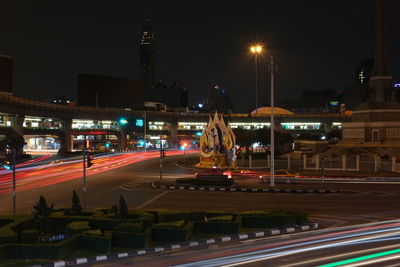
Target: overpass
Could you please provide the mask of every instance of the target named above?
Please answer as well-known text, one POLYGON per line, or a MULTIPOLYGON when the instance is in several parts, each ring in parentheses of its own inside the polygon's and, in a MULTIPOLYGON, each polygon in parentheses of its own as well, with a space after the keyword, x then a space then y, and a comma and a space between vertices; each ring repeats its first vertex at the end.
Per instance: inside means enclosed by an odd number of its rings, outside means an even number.
MULTIPOLYGON (((6 136, 14 132, 24 136, 28 149, 42 147, 47 144, 32 145, 31 141, 41 136, 42 143, 46 136, 51 136, 59 142, 53 149, 59 149, 66 152, 79 148, 82 144, 83 136, 87 136, 95 144, 111 143, 117 149, 126 149, 135 145, 136 140, 143 139, 144 132, 146 132, 146 139, 153 143, 160 142, 160 138, 165 140, 167 146, 176 146, 180 140, 192 140, 194 144, 211 114, 207 113, 150 111, 112 108, 61 105, 42 102, 16 97, 4 92, 0 92, 0 135, 6 136), (125 119, 127 124, 120 124, 121 117, 125 119)), ((341 123, 352 120, 350 115, 343 116, 338 113, 318 113, 316 114, 275 114, 275 123, 277 128, 283 128, 295 135, 307 132, 323 136, 333 129, 341 129, 341 123)), ((256 129, 270 126, 270 116, 258 114, 224 114, 225 121, 230 123, 232 128, 256 129)))

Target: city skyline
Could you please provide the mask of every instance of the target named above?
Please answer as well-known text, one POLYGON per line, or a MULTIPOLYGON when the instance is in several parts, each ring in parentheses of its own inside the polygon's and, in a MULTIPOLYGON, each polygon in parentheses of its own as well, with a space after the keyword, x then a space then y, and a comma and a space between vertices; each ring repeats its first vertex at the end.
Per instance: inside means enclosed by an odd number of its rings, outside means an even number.
MULTIPOLYGON (((7 3, 0 4, 10 12, 1 18, 0 32, 5 38, 0 47, 0 53, 14 57, 14 94, 37 99, 39 91, 42 96, 66 93, 76 97, 76 74, 81 73, 103 74, 132 79, 140 79, 139 48, 146 10, 150 10, 150 17, 157 37, 156 48, 156 80, 162 79, 168 82, 179 82, 188 89, 191 103, 202 99, 215 84, 226 89, 233 99, 241 99, 242 91, 254 92, 253 60, 247 49, 252 42, 262 41, 267 49, 273 52, 279 66, 277 77, 277 100, 299 96, 303 90, 318 90, 324 87, 342 91, 354 81, 354 71, 359 62, 373 56, 373 43, 374 1, 353 1, 345 4, 332 1, 327 3, 309 2, 305 4, 291 3, 294 7, 286 11, 284 3, 255 3, 258 9, 233 3, 227 10, 222 2, 211 6, 206 3, 197 7, 190 7, 181 2, 149 4, 122 2, 118 5, 109 6, 102 2, 96 2, 96 6, 88 4, 50 3, 44 0, 34 4, 27 2, 23 4, 7 3), (31 44, 29 48, 23 46, 28 39, 31 44), (292 79, 284 78, 290 74, 292 79)), ((395 15, 390 15, 390 59, 395 82, 399 80, 398 53, 394 48, 399 41, 395 26, 395 15)), ((266 58, 260 64, 259 104, 265 104, 267 95, 266 58)), ((250 94, 245 100, 235 102, 239 112, 249 112, 254 105, 254 96, 250 94)), ((398 3, 390 1, 391 12, 395 12, 398 3)))

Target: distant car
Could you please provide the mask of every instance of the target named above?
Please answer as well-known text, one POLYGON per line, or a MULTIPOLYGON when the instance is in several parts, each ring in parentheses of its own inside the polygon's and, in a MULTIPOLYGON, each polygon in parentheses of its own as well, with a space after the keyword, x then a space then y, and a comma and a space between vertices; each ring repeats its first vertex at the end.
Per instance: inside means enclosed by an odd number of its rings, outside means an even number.
MULTIPOLYGON (((279 170, 275 170, 274 181, 277 183, 285 183, 289 184, 293 182, 299 182, 299 174, 285 169, 277 169, 279 170)), ((262 183, 270 183, 271 175, 269 174, 262 174, 264 175, 260 175, 259 178, 260 179, 262 183)))

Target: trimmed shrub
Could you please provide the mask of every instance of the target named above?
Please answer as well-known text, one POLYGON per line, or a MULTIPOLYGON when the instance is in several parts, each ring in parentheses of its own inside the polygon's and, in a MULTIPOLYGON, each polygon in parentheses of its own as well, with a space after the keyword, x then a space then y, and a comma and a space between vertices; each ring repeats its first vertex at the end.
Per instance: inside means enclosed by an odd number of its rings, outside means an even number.
POLYGON ((175 181, 176 184, 181 184, 181 185, 185 184, 189 185, 206 186, 215 186, 228 187, 232 185, 233 185, 234 182, 233 179, 217 180, 202 180, 191 178, 177 178, 175 181))
POLYGON ((111 249, 111 239, 105 236, 94 235, 84 234, 80 234, 78 240, 77 245, 77 249, 82 250, 80 249, 99 253, 109 253, 111 249))
POLYGON ((183 227, 168 226, 162 225, 154 224, 152 230, 152 240, 158 242, 181 242, 185 241, 189 239, 193 231, 193 222, 189 222, 183 227))
POLYGON ((0 244, 15 243, 21 240, 21 232, 24 230, 28 229, 32 229, 34 225, 34 220, 33 216, 24 214, 19 214, 21 215, 9 216, 0 216, 0 220, 4 223, 2 227, 0 227, 0 244), (7 224, 5 223, 8 222, 7 224))
POLYGON ((177 226, 177 228, 181 228, 185 225, 185 221, 184 220, 180 220, 180 221, 167 222, 161 223, 156 224, 156 226, 176 228, 177 226))
POLYGON ((99 229, 96 229, 92 230, 88 230, 83 232, 83 234, 91 235, 102 236, 102 231, 99 229))
POLYGON ((209 217, 208 220, 209 222, 214 221, 227 221, 229 222, 233 220, 233 215, 225 215, 223 216, 209 217))
POLYGON ((119 202, 119 211, 118 216, 121 218, 127 218, 128 216, 128 208, 126 202, 121 194, 119 202))
POLYGON ((11 244, 0 246, 0 256, 3 259, 16 259, 20 258, 29 259, 39 258, 46 259, 52 259, 67 258, 73 251, 76 247, 78 237, 77 235, 57 243, 52 243, 48 244, 43 243, 29 244, 11 244))
POLYGON ((69 236, 86 231, 91 229, 88 222, 86 221, 75 221, 77 222, 73 222, 69 223, 66 227, 66 231, 69 236))
POLYGON ((113 231, 111 232, 112 238, 112 247, 129 248, 133 248, 138 249, 147 247, 150 241, 151 237, 151 232, 152 234, 151 228, 147 228, 144 232, 140 233, 137 233, 113 231))
POLYGON ((258 211, 246 212, 242 213, 243 219, 243 227, 248 228, 264 228, 279 227, 292 226, 308 222, 308 213, 300 211, 284 210, 273 210, 271 211, 258 211))
POLYGON ((73 191, 72 201, 72 205, 71 212, 74 214, 78 214, 82 212, 83 210, 80 204, 80 200, 78 195, 74 189, 73 191))
MULTIPOLYGON (((217 220, 213 221, 203 222, 195 222, 194 227, 194 233, 199 234, 238 234, 240 231, 241 227, 242 219, 240 215, 237 215, 234 221, 217 220)), ((223 216, 227 219, 228 215, 227 217, 223 216)))
POLYGON ((147 212, 154 213, 157 219, 156 221, 160 223, 164 222, 181 221, 179 220, 190 221, 204 221, 204 212, 202 211, 193 211, 161 210, 151 210, 147 212))
POLYGON ((138 233, 142 232, 143 228, 143 227, 142 223, 123 223, 114 227, 113 231, 125 232, 134 233, 138 233))
POLYGON ((39 231, 37 230, 23 230, 21 234, 21 241, 24 243, 36 243, 38 241, 39 231))

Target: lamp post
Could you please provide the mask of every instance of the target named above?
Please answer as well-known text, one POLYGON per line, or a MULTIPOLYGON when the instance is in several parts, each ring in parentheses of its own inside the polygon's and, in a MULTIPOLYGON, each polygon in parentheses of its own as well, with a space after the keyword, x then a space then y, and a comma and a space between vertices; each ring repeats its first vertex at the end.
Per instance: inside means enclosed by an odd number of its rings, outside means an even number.
POLYGON ((250 51, 255 55, 255 98, 256 96, 255 103, 255 108, 257 114, 258 102, 258 54, 260 54, 262 50, 262 46, 260 45, 255 45, 250 47, 250 51))
POLYGON ((270 186, 273 187, 275 186, 274 159, 275 159, 274 154, 275 145, 274 144, 274 92, 274 74, 277 70, 277 68, 275 64, 274 63, 273 56, 271 56, 270 59, 269 66, 269 70, 271 78, 270 83, 271 81, 271 89, 270 87, 271 93, 270 91, 271 105, 270 104, 271 109, 270 130, 271 155, 271 167, 270 171, 271 173, 270 186))

